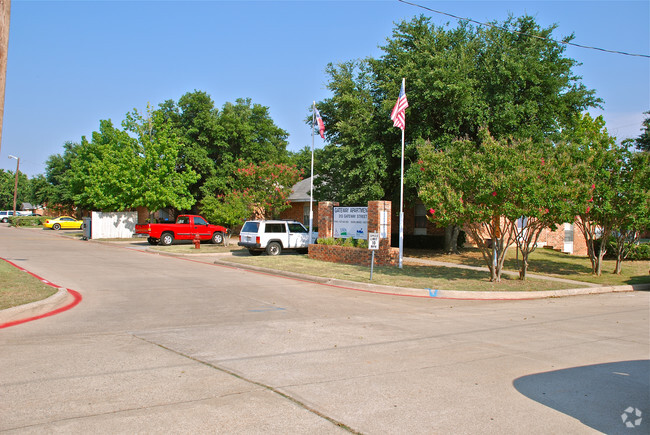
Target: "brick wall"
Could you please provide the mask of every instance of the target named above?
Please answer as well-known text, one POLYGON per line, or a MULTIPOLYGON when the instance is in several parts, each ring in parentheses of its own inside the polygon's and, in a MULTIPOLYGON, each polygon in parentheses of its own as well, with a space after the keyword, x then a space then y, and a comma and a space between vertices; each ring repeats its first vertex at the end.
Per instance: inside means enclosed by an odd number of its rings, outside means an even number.
MULTIPOLYGON (((309 250, 309 257, 317 260, 338 263, 358 265, 366 266, 370 267, 371 257, 371 251, 367 249, 348 247, 333 245, 310 245, 309 250)), ((375 265, 388 266, 394 266, 398 264, 399 251, 396 247, 375 251, 375 265)))
POLYGON ((333 237, 333 208, 340 204, 337 202, 333 202, 328 201, 324 202, 318 202, 318 213, 319 219, 315 222, 318 222, 318 227, 319 231, 318 238, 324 238, 333 237))
MULTIPOLYGON (((387 212, 387 225, 388 231, 387 238, 381 239, 379 250, 375 251, 375 265, 389 265, 394 266, 398 264, 400 250, 390 247, 391 237, 390 231, 391 225, 391 201, 369 201, 368 206, 368 233, 375 232, 380 233, 381 212, 387 212)), ((339 263, 371 266, 371 251, 367 249, 356 248, 333 245, 309 245, 309 257, 318 260, 339 263)), ((318 226, 319 230, 319 238, 333 237, 333 207, 340 205, 335 202, 320 202, 318 206, 319 216, 318 226)))

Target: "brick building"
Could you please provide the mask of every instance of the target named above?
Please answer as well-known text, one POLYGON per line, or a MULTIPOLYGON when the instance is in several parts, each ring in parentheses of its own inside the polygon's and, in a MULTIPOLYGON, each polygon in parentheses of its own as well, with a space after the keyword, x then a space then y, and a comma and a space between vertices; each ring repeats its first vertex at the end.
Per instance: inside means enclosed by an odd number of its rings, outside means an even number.
MULTIPOLYGON (((404 231, 405 247, 418 246, 417 239, 436 238, 444 238, 444 228, 437 227, 428 220, 426 207, 422 203, 410 204, 406 203, 404 207, 404 231)), ((575 255, 587 256, 587 247, 584 237, 575 224, 566 223, 558 226, 557 230, 551 232, 551 228, 543 230, 538 241, 538 247, 548 247, 555 250, 575 255)), ((280 219, 291 219, 302 222, 307 228, 309 224, 310 190, 310 178, 306 178, 295 185, 289 199, 291 207, 280 215, 280 219)), ((391 211, 391 230, 393 237, 393 245, 397 244, 399 229, 399 203, 391 211)), ((313 217, 314 232, 318 230, 318 202, 314 201, 313 206, 314 219, 313 217)), ((468 243, 473 243, 468 237, 468 243)), ((359 204, 345 204, 351 206, 359 204)))

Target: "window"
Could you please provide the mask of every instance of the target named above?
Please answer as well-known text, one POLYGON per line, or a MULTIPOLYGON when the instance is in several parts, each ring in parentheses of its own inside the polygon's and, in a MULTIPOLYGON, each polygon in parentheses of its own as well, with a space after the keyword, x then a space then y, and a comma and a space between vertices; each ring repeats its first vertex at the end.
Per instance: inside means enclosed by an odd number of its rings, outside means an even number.
POLYGON ((426 210, 423 204, 417 204, 414 213, 415 217, 414 226, 414 235, 427 235, 427 221, 426 210))
POLYGON ((298 223, 290 223, 288 224, 289 228, 289 232, 296 233, 306 233, 308 232, 307 229, 300 224, 298 223))
POLYGON ((177 221, 178 224, 189 224, 189 217, 185 216, 181 217, 179 217, 177 221))
POLYGON ((255 222, 249 221, 244 224, 244 225, 241 231, 241 232, 252 233, 257 233, 259 228, 259 222, 255 222))
POLYGON ((286 227, 284 223, 267 223, 265 227, 265 233, 286 233, 286 227))
POLYGON ((208 225, 208 224, 203 218, 199 217, 195 217, 194 220, 194 224, 197 225, 208 225))

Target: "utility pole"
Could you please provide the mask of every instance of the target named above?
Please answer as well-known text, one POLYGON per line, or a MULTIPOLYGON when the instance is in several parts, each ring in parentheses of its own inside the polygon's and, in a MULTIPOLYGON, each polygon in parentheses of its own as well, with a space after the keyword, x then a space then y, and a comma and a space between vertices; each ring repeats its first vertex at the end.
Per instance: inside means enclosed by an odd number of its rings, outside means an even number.
POLYGON ((10 0, 0 0, 0 149, 1 151, 2 139, 2 130, 4 114, 5 88, 6 81, 7 61, 10 17, 10 0))
POLYGON ((19 172, 19 164, 20 158, 17 157, 9 154, 8 158, 11 159, 16 159, 17 161, 15 177, 14 197, 13 202, 13 216, 16 217, 17 199, 18 176, 19 172))

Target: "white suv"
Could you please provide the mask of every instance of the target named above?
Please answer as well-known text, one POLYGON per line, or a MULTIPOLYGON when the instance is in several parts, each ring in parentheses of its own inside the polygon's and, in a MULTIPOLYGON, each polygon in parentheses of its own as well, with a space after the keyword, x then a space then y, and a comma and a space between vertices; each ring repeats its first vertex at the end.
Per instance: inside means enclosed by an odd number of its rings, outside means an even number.
POLYGON ((294 249, 299 252, 306 253, 308 248, 309 231, 300 223, 295 221, 279 220, 252 220, 244 223, 240 233, 238 245, 248 248, 250 255, 259 255, 265 251, 271 256, 279 255, 284 249, 294 249))
MULTIPOLYGON (((9 219, 12 215, 13 217, 13 210, 9 211, 0 211, 0 220, 2 223, 6 223, 9 222, 9 219)), ((21 213, 17 212, 16 214, 18 215, 21 213)))

